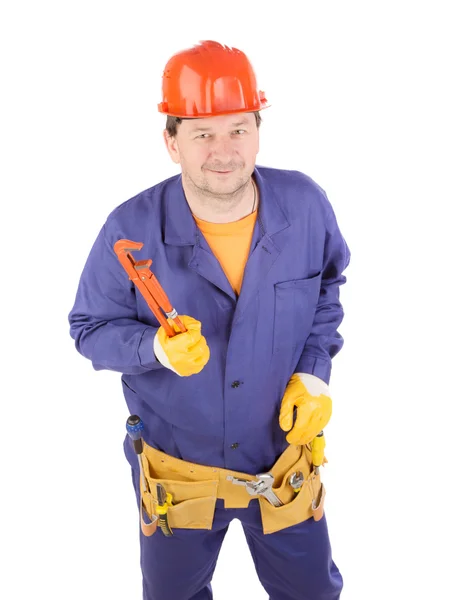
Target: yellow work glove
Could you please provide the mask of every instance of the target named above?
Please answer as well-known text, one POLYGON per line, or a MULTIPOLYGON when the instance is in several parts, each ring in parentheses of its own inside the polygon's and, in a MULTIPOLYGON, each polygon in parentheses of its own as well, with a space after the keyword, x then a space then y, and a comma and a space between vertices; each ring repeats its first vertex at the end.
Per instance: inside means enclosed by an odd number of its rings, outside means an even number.
POLYGON ((309 443, 320 433, 330 420, 332 409, 332 403, 329 393, 328 385, 319 378, 311 374, 295 373, 290 379, 283 397, 280 410, 279 421, 281 429, 289 432, 285 439, 291 444, 304 445, 309 443), (293 422, 295 407, 297 410, 295 424, 293 422))
POLYGON ((201 335, 201 322, 185 315, 179 317, 188 331, 182 333, 170 318, 168 321, 177 333, 174 337, 169 337, 162 326, 159 328, 154 338, 154 352, 157 358, 160 363, 180 376, 188 376, 199 373, 207 363, 210 356, 210 352, 205 337, 201 335))

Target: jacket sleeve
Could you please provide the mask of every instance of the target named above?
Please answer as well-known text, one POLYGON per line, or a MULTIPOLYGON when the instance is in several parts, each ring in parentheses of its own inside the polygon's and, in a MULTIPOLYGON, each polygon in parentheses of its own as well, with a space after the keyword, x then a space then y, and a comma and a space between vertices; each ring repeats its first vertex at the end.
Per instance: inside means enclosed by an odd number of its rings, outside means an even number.
POLYGON ((321 287, 311 332, 308 338, 296 368, 295 372, 307 373, 312 374, 329 383, 333 358, 342 348, 344 340, 337 330, 343 319, 344 313, 339 299, 341 286, 347 281, 343 273, 350 261, 350 251, 339 229, 335 215, 330 204, 326 198, 327 205, 326 232, 321 287))
POLYGON ((95 370, 108 370, 131 374, 140 374, 162 367, 155 357, 153 350, 153 339, 158 329, 138 320, 134 286, 118 259, 113 249, 106 240, 106 223, 101 230, 91 250, 81 275, 74 305, 69 315, 70 334, 79 353, 90 360, 95 370))

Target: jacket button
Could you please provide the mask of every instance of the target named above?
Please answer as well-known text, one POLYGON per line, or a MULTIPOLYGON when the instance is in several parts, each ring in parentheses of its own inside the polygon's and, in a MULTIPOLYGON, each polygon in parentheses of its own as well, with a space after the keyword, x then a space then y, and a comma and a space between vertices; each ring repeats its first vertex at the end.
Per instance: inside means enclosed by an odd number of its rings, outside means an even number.
POLYGON ((231 449, 235 449, 238 448, 239 444, 240 443, 234 443, 231 445, 231 449))
POLYGON ((233 381, 231 385, 232 388, 236 388, 239 387, 240 383, 237 379, 236 381, 233 381))

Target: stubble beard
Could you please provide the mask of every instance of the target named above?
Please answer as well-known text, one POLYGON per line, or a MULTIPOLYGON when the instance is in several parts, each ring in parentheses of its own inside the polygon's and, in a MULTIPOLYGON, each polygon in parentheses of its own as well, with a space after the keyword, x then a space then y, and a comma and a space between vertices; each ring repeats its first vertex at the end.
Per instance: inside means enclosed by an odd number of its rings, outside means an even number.
POLYGON ((245 191, 251 182, 251 175, 239 175, 232 183, 228 189, 222 190, 225 187, 222 181, 219 189, 211 183, 202 171, 202 177, 199 181, 195 181, 188 173, 183 173, 183 177, 194 195, 199 197, 200 201, 205 205, 210 205, 215 208, 218 207, 222 210, 226 210, 235 207, 242 198, 245 191))

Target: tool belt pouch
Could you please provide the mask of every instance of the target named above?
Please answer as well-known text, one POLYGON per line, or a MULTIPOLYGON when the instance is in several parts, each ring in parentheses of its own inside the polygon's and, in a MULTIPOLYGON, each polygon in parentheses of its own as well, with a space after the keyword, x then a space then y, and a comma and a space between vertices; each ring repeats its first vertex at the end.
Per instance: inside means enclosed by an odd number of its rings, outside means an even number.
MULTIPOLYGON (((172 495, 172 505, 168 507, 167 513, 168 523, 171 529, 175 528, 196 529, 211 529, 216 505, 218 481, 217 477, 213 479, 196 481, 193 477, 193 470, 189 471, 189 477, 185 472, 174 470, 175 463, 184 461, 178 461, 144 444, 142 459, 144 473, 149 489, 148 493, 142 492, 142 498, 143 506, 149 519, 155 521, 158 516, 157 509, 158 504, 156 487, 158 483, 162 484, 166 491, 172 495)), ((192 467, 191 463, 185 463, 192 467)))
MULTIPOLYGON (((158 517, 154 513, 153 497, 151 493, 146 491, 142 490, 141 495, 140 522, 141 530, 144 535, 150 537, 156 531, 158 523, 158 517)), ((140 490, 142 486, 142 482, 140 480, 140 490)))
POLYGON ((166 491, 172 495, 172 504, 167 510, 169 528, 200 529, 211 529, 213 521, 217 498, 224 499, 225 508, 246 508, 253 499, 259 499, 263 531, 266 535, 302 522, 312 517, 316 520, 322 519, 325 490, 312 466, 312 455, 310 446, 289 445, 270 470, 274 478, 273 491, 284 505, 277 508, 262 496, 250 496, 242 486, 234 485, 226 479, 228 475, 255 480, 255 476, 233 471, 191 463, 170 456, 155 449, 144 443, 141 457, 144 473, 148 488, 146 492, 141 488, 143 511, 151 521, 149 525, 141 516, 142 530, 145 535, 152 535, 156 529, 158 513, 157 484, 162 484, 166 491), (291 475, 298 470, 304 474, 304 482, 297 494, 289 483, 291 475))
POLYGON ((325 490, 320 478, 320 474, 316 474, 312 465, 312 455, 310 446, 289 446, 271 470, 274 477, 273 491, 283 503, 283 506, 275 507, 263 497, 259 498, 260 509, 264 534, 269 534, 300 523, 312 517, 317 521, 321 519, 324 513, 324 504, 325 490), (295 471, 301 471, 304 476, 304 482, 299 491, 295 492, 288 481, 295 471), (288 469, 287 465, 297 452, 300 456, 288 469))

